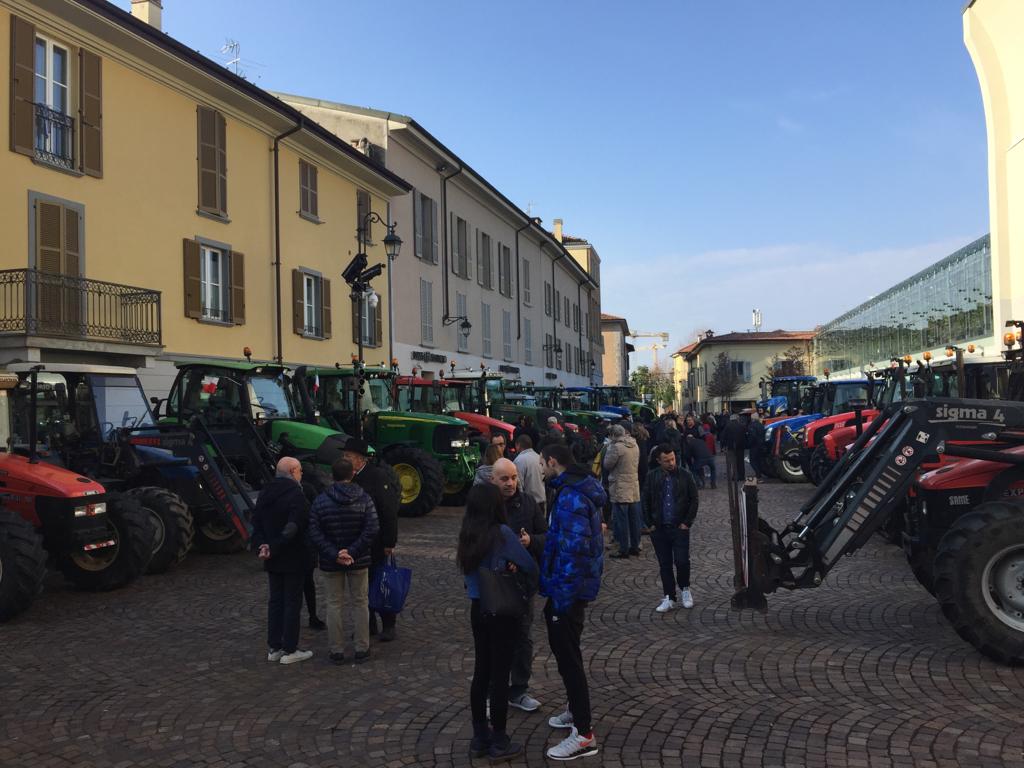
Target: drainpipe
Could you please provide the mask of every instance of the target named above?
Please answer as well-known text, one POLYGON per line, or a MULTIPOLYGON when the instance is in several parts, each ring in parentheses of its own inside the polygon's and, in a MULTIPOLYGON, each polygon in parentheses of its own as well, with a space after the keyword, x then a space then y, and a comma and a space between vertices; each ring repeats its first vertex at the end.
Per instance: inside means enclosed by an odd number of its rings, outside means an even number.
MULTIPOLYGON (((449 215, 447 203, 447 182, 464 171, 461 165, 456 171, 447 176, 443 176, 441 189, 442 205, 443 229, 442 279, 444 302, 444 309, 443 322, 450 319, 449 308, 449 278, 448 269, 449 247, 449 215)), ((448 168, 444 163, 437 167, 438 173, 442 173, 448 168)))
POLYGON ((523 226, 516 230, 515 235, 515 249, 516 271, 517 276, 516 281, 517 336, 517 341, 521 339, 521 285, 520 262, 519 234, 528 228, 534 223, 534 219, 529 219, 523 226))
POLYGON ((302 129, 304 118, 300 115, 298 123, 287 131, 275 137, 273 142, 274 182, 274 212, 275 258, 274 262, 275 274, 275 308, 277 343, 276 363, 283 364, 282 306, 281 259, 280 218, 279 165, 279 145, 282 140, 302 129))

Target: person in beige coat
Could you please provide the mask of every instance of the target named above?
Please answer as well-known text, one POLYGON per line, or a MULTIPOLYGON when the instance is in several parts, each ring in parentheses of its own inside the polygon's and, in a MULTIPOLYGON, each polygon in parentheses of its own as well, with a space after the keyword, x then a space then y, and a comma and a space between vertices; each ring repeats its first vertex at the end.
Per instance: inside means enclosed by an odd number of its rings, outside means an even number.
POLYGON ((620 425, 613 425, 609 431, 609 441, 602 463, 603 469, 607 473, 609 497, 612 507, 612 523, 614 536, 620 547, 620 552, 610 556, 618 559, 639 556, 641 519, 639 475, 640 451, 636 440, 620 425))

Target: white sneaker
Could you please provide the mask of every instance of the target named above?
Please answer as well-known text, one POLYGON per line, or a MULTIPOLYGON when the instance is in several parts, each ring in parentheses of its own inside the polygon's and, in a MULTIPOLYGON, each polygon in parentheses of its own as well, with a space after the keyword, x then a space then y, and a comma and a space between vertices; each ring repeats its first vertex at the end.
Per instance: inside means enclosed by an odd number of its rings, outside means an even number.
POLYGON ((541 706, 540 702, 526 693, 524 693, 518 696, 510 698, 508 702, 509 706, 519 709, 525 712, 534 712, 541 706))
POLYGON ((549 726, 553 728, 572 729, 574 722, 573 717, 570 711, 567 708, 566 710, 549 718, 549 726))
POLYGON ((282 650, 269 650, 267 657, 267 662, 279 662, 284 653, 282 650))
POLYGON ((660 603, 655 610, 659 613, 665 613, 671 610, 675 607, 674 601, 666 594, 663 599, 660 603))
POLYGON ((313 651, 299 650, 298 649, 291 653, 282 655, 279 662, 281 664, 291 664, 301 662, 307 660, 313 656, 313 651))
POLYGON ((694 601, 691 592, 689 588, 684 588, 686 589, 681 590, 681 601, 684 608, 688 609, 692 609, 694 606, 694 601))
POLYGON ((596 738, 592 735, 588 738, 581 736, 575 727, 572 727, 570 735, 557 745, 547 750, 547 756, 553 760, 568 761, 597 754, 598 748, 596 738))

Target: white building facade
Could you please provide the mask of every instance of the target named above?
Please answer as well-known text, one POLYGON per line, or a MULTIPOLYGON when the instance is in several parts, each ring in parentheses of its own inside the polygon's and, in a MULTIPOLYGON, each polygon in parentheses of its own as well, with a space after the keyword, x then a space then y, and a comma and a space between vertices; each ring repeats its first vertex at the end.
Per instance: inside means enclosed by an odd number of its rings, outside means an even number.
MULTIPOLYGON (((555 232, 546 231, 539 219, 531 218, 410 117, 279 93, 282 99, 385 164, 415 187, 411 194, 395 199, 381 216, 397 223, 396 232, 403 241, 401 255, 388 272, 388 289, 391 293, 390 354, 400 371, 434 378, 442 371, 488 368, 539 385, 581 386, 601 382, 599 258, 590 243, 575 237, 561 243, 561 221, 555 220, 555 232)), ((384 236, 384 228, 376 224, 370 239, 384 236)))

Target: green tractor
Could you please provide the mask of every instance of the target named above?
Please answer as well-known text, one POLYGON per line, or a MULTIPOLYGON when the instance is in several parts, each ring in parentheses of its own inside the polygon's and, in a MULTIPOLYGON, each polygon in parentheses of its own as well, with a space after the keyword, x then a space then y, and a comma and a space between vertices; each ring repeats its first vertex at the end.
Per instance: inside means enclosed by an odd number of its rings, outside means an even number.
POLYGON ((511 425, 516 425, 521 417, 528 417, 542 436, 546 434, 548 418, 554 416, 560 423, 564 423, 564 416, 558 411, 547 407, 538 403, 537 399, 521 381, 504 378, 502 374, 485 370, 456 370, 452 368, 449 378, 457 381, 468 382, 472 385, 465 394, 465 405, 468 410, 497 419, 511 425))
POLYGON ((441 503, 454 506, 461 505, 472 483, 480 457, 479 448, 470 442, 467 421, 442 414, 400 411, 395 401, 395 371, 381 367, 362 366, 363 381, 361 387, 358 363, 348 367, 335 366, 331 368, 299 367, 293 376, 296 393, 308 421, 363 437, 396 472, 401 495, 400 514, 406 517, 418 517, 428 513, 441 503))

